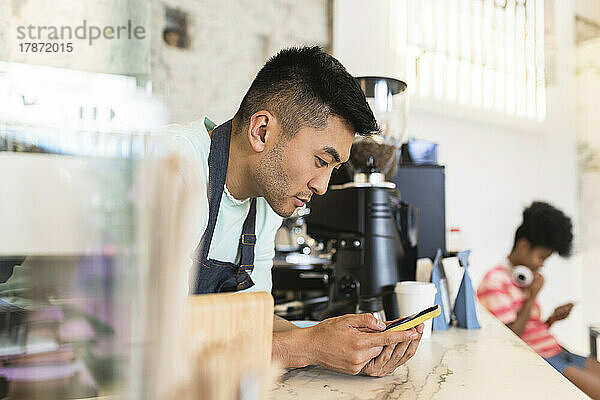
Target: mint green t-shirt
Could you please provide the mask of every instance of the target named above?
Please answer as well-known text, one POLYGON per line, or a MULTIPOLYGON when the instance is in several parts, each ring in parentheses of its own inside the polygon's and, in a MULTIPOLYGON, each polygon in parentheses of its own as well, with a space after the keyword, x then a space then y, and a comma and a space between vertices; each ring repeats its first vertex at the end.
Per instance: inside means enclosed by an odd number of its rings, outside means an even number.
MULTIPOLYGON (((215 124, 205 116, 187 126, 171 125, 165 128, 167 147, 189 161, 188 167, 183 167, 180 171, 183 181, 195 179, 208 185, 209 176, 208 171, 208 159, 211 141, 208 132, 215 128, 215 124)), ((240 201, 231 196, 225 186, 221 201, 216 226, 209 252, 209 258, 221 261, 238 263, 240 258, 239 249, 239 242, 243 225, 250 208, 250 198, 240 201)), ((256 223, 255 227, 256 239, 254 262, 254 269, 250 275, 255 285, 244 291, 262 291, 271 292, 272 286, 271 268, 275 252, 274 247, 275 235, 282 222, 282 218, 272 210, 265 199, 261 197, 256 201, 256 223)), ((203 190, 197 202, 197 208, 193 214, 193 246, 190 250, 191 256, 199 243, 208 223, 208 205, 207 190, 203 190)), ((195 267, 190 256, 190 268, 195 267)))

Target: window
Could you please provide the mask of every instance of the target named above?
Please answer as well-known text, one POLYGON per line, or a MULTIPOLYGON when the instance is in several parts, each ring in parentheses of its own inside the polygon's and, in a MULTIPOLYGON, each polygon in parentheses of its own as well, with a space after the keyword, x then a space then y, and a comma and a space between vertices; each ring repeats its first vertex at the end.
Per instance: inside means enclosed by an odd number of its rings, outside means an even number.
POLYGON ((406 32, 399 32, 398 45, 407 45, 408 77, 408 89, 417 97, 437 99, 497 112, 521 118, 543 120, 546 115, 546 82, 544 72, 544 0, 405 0, 404 7, 399 7, 398 12, 404 12, 407 23, 406 32))

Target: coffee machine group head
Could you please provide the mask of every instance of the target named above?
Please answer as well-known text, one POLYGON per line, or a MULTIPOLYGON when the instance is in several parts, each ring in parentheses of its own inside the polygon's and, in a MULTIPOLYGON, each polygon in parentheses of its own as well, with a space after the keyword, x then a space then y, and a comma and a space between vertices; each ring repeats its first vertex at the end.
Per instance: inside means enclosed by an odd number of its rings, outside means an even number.
MULTIPOLYGON (((329 308, 320 316, 325 317, 357 311, 379 313, 399 280, 414 280, 416 259, 412 260, 411 255, 416 253, 416 210, 402 201, 394 183, 386 181, 386 175, 394 172, 397 165, 397 153, 402 141, 406 124, 406 101, 405 96, 406 84, 400 80, 378 77, 359 77, 357 79, 378 122, 380 131, 366 135, 356 135, 352 148, 349 162, 352 179, 342 184, 332 185, 324 196, 315 196, 310 204, 311 214, 306 218, 308 233, 314 238, 332 243, 334 251, 334 275, 330 290, 329 308)), ((396 311, 386 306, 387 317, 393 317, 396 311)))

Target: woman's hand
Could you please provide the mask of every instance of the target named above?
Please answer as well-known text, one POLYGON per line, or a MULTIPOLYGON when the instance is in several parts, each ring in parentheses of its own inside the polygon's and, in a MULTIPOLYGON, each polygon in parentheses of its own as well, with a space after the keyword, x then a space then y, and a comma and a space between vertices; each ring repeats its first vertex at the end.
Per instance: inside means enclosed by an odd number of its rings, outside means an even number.
POLYGON ((537 296, 544 284, 544 279, 543 275, 539 272, 535 271, 537 272, 534 272, 534 277, 532 282, 529 288, 530 292, 530 295, 535 298, 537 296))
POLYGON ((555 322, 565 319, 569 316, 574 304, 570 302, 570 303, 565 304, 560 306, 556 308, 551 316, 547 319, 546 323, 549 327, 550 326, 555 322))

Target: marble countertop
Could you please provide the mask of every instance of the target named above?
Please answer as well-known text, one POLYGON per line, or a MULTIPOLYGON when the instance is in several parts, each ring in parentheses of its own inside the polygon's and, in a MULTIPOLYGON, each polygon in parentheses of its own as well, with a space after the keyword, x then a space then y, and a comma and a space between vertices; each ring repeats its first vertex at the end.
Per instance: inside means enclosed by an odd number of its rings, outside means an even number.
POLYGON ((515 334, 489 314, 486 310, 479 308, 480 330, 465 330, 457 328, 434 332, 430 338, 423 339, 416 355, 406 364, 398 368, 394 374, 380 378, 345 375, 314 366, 290 370, 282 376, 271 396, 275 400, 300 399, 456 399, 588 399, 586 395, 555 370, 518 338, 515 334))

